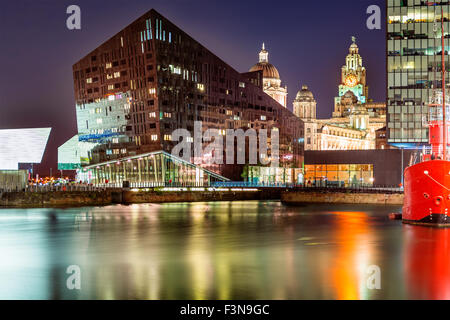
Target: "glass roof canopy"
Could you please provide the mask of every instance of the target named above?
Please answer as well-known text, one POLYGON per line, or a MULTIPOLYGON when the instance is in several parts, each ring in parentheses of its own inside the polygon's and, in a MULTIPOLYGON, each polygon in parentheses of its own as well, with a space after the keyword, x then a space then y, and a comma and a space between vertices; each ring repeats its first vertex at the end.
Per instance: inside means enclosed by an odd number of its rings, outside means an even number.
POLYGON ((132 187, 147 187, 172 185, 195 186, 209 186, 211 182, 230 180, 211 171, 202 168, 164 151, 156 151, 135 156, 127 157, 84 167, 81 169, 77 170, 77 180, 84 182, 91 183, 95 185, 116 186, 129 185, 132 187))

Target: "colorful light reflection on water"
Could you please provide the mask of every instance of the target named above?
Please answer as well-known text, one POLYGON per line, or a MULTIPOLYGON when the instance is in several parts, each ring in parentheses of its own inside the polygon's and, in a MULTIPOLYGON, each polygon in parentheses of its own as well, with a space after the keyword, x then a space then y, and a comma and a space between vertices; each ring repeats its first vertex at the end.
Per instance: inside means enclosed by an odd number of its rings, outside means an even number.
POLYGON ((156 205, 151 204, 68 209, 0 209, 0 299, 450 299, 450 275, 449 230, 407 226, 398 221, 388 221, 387 214, 401 208, 356 205, 348 206, 320 206, 286 207, 278 202, 248 201, 242 202, 186 203, 156 205), (66 267, 78 264, 81 268, 81 291, 66 289, 66 267), (367 285, 367 268, 374 264, 381 268, 381 290, 370 290, 367 285))

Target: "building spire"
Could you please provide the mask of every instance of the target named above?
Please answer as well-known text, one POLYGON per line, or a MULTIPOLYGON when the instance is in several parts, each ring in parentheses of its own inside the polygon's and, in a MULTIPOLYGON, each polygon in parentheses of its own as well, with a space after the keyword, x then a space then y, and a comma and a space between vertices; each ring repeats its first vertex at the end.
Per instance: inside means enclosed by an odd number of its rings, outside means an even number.
POLYGON ((350 37, 352 38, 352 43, 349 49, 349 53, 352 54, 358 54, 359 50, 359 49, 356 43, 356 37, 354 36, 350 37))
POLYGON ((260 50, 259 57, 259 62, 262 63, 268 63, 268 52, 265 48, 265 44, 263 41, 261 52, 260 50))

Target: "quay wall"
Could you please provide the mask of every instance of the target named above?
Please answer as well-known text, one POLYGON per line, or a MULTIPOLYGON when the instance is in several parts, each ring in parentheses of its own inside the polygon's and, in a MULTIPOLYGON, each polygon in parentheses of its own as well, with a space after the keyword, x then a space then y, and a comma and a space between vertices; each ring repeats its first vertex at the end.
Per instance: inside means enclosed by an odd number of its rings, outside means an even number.
POLYGON ((310 203, 372 204, 389 205, 403 205, 404 194, 398 193, 365 193, 298 191, 291 191, 276 189, 262 189, 258 191, 206 191, 202 192, 196 191, 141 191, 119 190, 89 191, 64 191, 42 192, 8 192, 0 193, 0 207, 16 207, 20 208, 45 207, 101 206, 115 204, 154 203, 187 202, 220 201, 272 200, 280 200, 284 203, 292 205, 310 203))
POLYGON ((221 201, 269 200, 280 200, 281 194, 281 190, 277 189, 265 189, 257 191, 207 191, 203 192, 195 191, 141 191, 119 190, 89 191, 75 191, 23 192, 10 192, 0 193, 0 207, 32 208, 47 207, 66 207, 89 206, 101 206, 113 204, 155 203, 186 202, 221 201))
POLYGON ((10 192, 0 193, 0 207, 17 207, 21 208, 46 207, 65 207, 88 206, 92 206, 107 205, 112 203, 112 192, 98 191, 75 191, 71 192, 55 191, 50 192, 10 192))
POLYGON ((190 192, 160 192, 156 191, 142 192, 123 192, 123 203, 159 203, 182 202, 192 202, 215 201, 233 201, 256 200, 280 200, 281 194, 281 190, 261 190, 257 191, 230 191, 226 192, 218 191, 190 192))
POLYGON ((322 192, 300 191, 287 191, 281 193, 281 201, 285 204, 294 205, 312 203, 350 204, 368 204, 391 205, 403 205, 404 195, 403 193, 357 193, 335 192, 322 192))

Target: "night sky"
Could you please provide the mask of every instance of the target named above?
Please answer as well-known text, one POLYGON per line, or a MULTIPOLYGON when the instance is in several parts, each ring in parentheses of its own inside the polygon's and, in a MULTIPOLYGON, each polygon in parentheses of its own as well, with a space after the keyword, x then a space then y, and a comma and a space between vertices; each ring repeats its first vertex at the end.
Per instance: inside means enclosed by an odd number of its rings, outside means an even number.
POLYGON ((278 68, 284 85, 288 86, 288 107, 292 110, 292 101, 302 84, 307 84, 318 102, 318 117, 330 117, 333 109, 334 98, 337 94, 341 68, 351 42, 351 36, 355 34, 368 76, 369 96, 376 101, 385 101, 385 30, 384 26, 385 0, 264 1, 231 0, 156 0, 152 1, 136 0, 9 0, 2 2, 0 13, 0 128, 49 127, 53 129, 40 170, 41 175, 48 173, 51 166, 54 173, 57 167, 57 147, 76 134, 76 124, 72 72, 72 65, 88 53, 150 9, 154 8, 238 71, 245 72, 258 61, 258 54, 263 41, 269 53, 269 61, 278 68), (82 14, 82 30, 71 31, 66 28, 66 8, 72 4, 80 5, 82 14), (374 4, 380 6, 383 14, 382 30, 370 30, 366 29, 367 7, 374 4))

